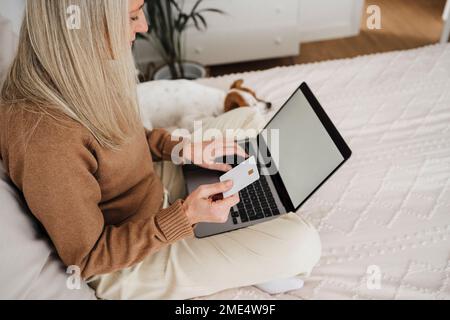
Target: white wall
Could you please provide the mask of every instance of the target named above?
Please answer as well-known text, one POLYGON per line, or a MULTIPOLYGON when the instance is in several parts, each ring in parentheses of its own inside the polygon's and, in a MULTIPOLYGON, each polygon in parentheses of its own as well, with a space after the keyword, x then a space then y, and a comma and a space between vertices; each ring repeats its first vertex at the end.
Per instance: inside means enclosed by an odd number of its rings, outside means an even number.
POLYGON ((18 34, 20 30, 20 26, 23 18, 24 9, 25 5, 25 0, 0 0, 0 15, 11 22, 12 30, 18 34))
POLYGON ((17 48, 19 31, 23 16, 25 0, 0 0, 0 76, 0 86, 6 75, 6 72, 14 57, 17 48))

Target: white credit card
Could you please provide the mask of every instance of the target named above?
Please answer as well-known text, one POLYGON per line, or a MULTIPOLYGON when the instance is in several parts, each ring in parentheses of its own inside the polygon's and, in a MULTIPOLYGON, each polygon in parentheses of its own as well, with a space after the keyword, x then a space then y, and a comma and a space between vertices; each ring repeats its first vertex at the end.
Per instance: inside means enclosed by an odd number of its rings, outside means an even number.
POLYGON ((233 182, 233 188, 227 192, 223 193, 223 197, 226 198, 232 196, 236 194, 253 183, 260 179, 260 175, 256 164, 256 160, 254 155, 247 160, 236 167, 219 178, 221 182, 232 180, 233 182))

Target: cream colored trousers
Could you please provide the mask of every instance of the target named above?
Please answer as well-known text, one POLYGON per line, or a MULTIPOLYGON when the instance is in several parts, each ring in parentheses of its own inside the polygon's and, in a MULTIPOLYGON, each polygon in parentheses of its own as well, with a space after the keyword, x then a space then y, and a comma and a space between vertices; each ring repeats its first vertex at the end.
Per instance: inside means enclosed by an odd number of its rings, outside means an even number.
MULTIPOLYGON (((313 226, 294 213, 289 213, 269 222, 258 224, 251 227, 202 239, 191 238, 185 239, 164 248, 133 267, 113 273, 92 278, 89 283, 96 291, 98 297, 104 299, 189 299, 212 294, 227 289, 258 284, 299 275, 307 276, 318 261, 321 254, 321 244, 319 236, 313 226)), ((186 195, 181 168, 167 162, 156 165, 156 169, 166 187, 166 205, 186 195)), ((264 125, 263 121, 249 109, 239 109, 224 115, 204 125, 220 129, 245 128, 249 127, 258 128, 264 125)))

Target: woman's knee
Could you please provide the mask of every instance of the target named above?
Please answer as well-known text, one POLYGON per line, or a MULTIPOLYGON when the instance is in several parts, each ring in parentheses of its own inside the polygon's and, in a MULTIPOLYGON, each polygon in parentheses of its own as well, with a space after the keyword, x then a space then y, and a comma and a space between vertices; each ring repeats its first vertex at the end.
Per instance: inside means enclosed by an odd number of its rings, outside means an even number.
POLYGON ((315 227, 298 216, 291 220, 292 224, 287 232, 287 243, 289 255, 287 258, 292 271, 296 274, 309 274, 320 259, 322 250, 321 242, 319 234, 315 227))

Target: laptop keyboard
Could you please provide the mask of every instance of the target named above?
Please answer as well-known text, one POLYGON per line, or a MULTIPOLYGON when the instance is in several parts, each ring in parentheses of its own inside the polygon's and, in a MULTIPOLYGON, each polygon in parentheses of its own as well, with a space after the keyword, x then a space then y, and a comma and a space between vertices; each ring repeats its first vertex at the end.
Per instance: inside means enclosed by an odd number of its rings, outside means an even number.
POLYGON ((261 176, 261 179, 244 189, 239 193, 241 202, 237 206, 237 211, 236 207, 232 208, 231 213, 234 224, 244 223, 270 217, 280 215, 280 211, 278 208, 267 181, 267 176, 261 176))

